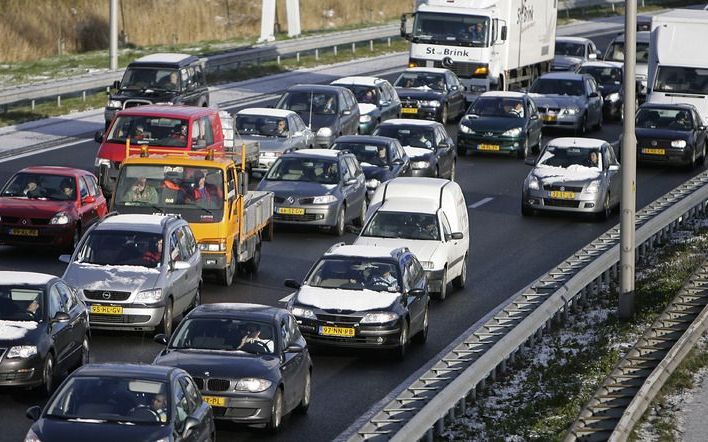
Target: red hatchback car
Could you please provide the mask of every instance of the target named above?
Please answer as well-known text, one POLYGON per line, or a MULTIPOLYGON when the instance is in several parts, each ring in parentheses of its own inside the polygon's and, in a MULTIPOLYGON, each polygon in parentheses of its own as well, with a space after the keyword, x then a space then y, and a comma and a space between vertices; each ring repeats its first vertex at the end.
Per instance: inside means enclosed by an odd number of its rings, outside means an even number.
POLYGON ((46 166, 37 166, 23 169, 15 174, 4 186, 0 192, 0 244, 49 246, 65 250, 73 249, 86 229, 107 214, 107 202, 98 185, 96 177, 88 171, 73 168, 46 166))

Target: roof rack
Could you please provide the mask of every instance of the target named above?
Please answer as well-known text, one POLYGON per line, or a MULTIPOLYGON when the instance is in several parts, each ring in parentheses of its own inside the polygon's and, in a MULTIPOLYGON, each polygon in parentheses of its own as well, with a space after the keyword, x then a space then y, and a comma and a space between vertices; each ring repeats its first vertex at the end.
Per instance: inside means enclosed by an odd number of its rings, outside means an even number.
POLYGON ((216 150, 212 148, 193 151, 194 150, 184 150, 180 151, 172 149, 160 148, 156 148, 145 145, 139 146, 139 150, 136 154, 130 155, 138 148, 131 146, 130 139, 127 137, 125 147, 125 157, 134 156, 138 156, 142 158, 146 158, 153 154, 184 158, 195 157, 204 157, 204 159, 210 161, 219 158, 236 158, 240 161, 233 161, 243 168, 246 162, 246 156, 247 150, 244 142, 239 151, 224 151, 216 150))

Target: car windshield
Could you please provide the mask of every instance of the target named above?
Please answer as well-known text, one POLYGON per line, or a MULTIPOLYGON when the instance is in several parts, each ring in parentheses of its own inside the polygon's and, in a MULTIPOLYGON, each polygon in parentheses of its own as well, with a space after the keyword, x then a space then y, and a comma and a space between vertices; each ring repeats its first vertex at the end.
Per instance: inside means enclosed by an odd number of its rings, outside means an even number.
POLYGON ((328 92, 298 91, 293 91, 285 93, 276 106, 279 109, 291 110, 300 114, 305 113, 310 113, 310 109, 313 114, 330 115, 336 114, 338 109, 337 97, 336 93, 328 92))
POLYGON ((585 45, 582 43, 556 41, 555 46, 555 55, 568 56, 581 57, 585 57, 585 45))
POLYGON ((135 424, 143 424, 162 425, 170 420, 170 403, 169 386, 164 382, 134 378, 124 378, 111 375, 103 377, 83 376, 74 376, 66 381, 47 407, 46 417, 65 420, 88 421, 97 423, 104 422, 111 422, 128 425, 135 424))
POLYGON ((562 168, 568 168, 572 166, 581 166, 591 168, 598 170, 602 170, 602 160, 600 150, 595 148, 566 147, 564 146, 547 146, 537 164, 537 166, 557 167, 562 168))
POLYGON ((180 88, 180 78, 179 71, 172 69, 146 68, 128 68, 123 77, 121 84, 121 89, 126 90, 165 90, 178 91, 180 88))
MULTIPOLYGON (((400 292, 400 278, 397 266, 392 262, 385 261, 380 259, 356 257, 333 257, 320 260, 306 279, 305 284, 314 287, 353 290, 370 290, 384 292, 400 292)), ((336 292, 332 294, 337 297, 336 292)))
POLYGON ((196 167, 155 164, 153 165, 124 165, 121 169, 114 197, 114 209, 120 213, 156 213, 160 214, 177 213, 189 222, 211 223, 221 221, 224 214, 224 182, 222 170, 211 167, 196 167))
POLYGON ((617 67, 589 66, 583 66, 577 71, 582 74, 588 74, 595 78, 595 79, 598 84, 607 85, 609 84, 620 85, 622 80, 622 70, 617 67))
POLYGON ((639 110, 636 117, 636 128, 660 129, 664 129, 682 131, 690 131, 694 128, 693 120, 689 111, 681 109, 673 109, 645 107, 639 110))
POLYGON ((161 264, 163 255, 163 240, 162 235, 155 233, 132 231, 106 230, 92 230, 83 244, 76 258, 76 262, 98 265, 111 265, 140 266, 150 268, 156 268, 161 264))
POLYGON ((312 182, 324 184, 337 184, 339 181, 339 173, 337 161, 332 159, 308 158, 292 156, 294 157, 282 157, 277 160, 269 170, 265 178, 266 180, 277 181, 289 181, 312 182))
POLYGON ((370 144, 363 142, 340 142, 333 144, 332 149, 348 151, 354 154, 361 165, 364 166, 370 165, 383 167, 389 165, 386 145, 378 144, 370 144))
POLYGON ((434 148, 434 129, 430 127, 420 126, 394 125, 382 125, 376 128, 373 134, 377 136, 381 136, 393 138, 399 140, 400 144, 404 146, 418 147, 433 150, 434 148))
POLYGON ((400 88, 428 89, 432 90, 441 91, 445 91, 445 78, 444 74, 427 72, 403 72, 398 78, 394 84, 395 87, 400 88))
POLYGON ((461 46, 485 47, 489 45, 488 26, 490 19, 480 16, 444 13, 418 12, 413 27, 413 41, 461 46))
POLYGON ((186 320, 180 327, 170 344, 170 348, 183 349, 192 349, 222 351, 240 351, 255 354, 273 354, 276 347, 274 329, 272 325, 264 322, 241 319, 221 318, 195 318, 186 320))
POLYGON ((708 69, 685 67, 681 67, 659 66, 656 77, 654 91, 663 92, 708 95, 708 69))
POLYGON ((469 113, 480 116, 486 116, 510 118, 524 118, 524 109, 523 100, 518 98, 486 97, 481 97, 472 104, 469 113))
MULTIPOLYGON (((624 62, 625 50, 624 42, 614 42, 609 46, 604 59, 611 61, 617 61, 624 62)), ((636 42, 636 63, 648 63, 649 53, 649 43, 644 43, 636 42)))
POLYGON ((288 127, 287 118, 261 115, 248 115, 238 114, 235 119, 236 121, 236 129, 240 135, 275 137, 288 137, 288 127))
POLYGON ((358 103, 377 104, 379 99, 377 89, 372 86, 360 85, 346 84, 342 84, 342 86, 352 91, 355 96, 358 103))
POLYGON ((560 79, 540 78, 535 81, 529 91, 529 92, 533 93, 551 95, 581 96, 585 96, 585 93, 582 80, 568 80, 560 79))
POLYGON ((107 137, 108 142, 125 143, 129 138, 131 144, 142 145, 172 147, 186 147, 188 138, 188 121, 183 119, 147 116, 118 116, 111 127, 107 137))
MULTIPOLYGON (((0 320, 5 321, 34 321, 39 322, 42 318, 44 306, 44 289, 39 287, 31 286, 4 286, 3 284, 0 288, 0 320)), ((19 325, 16 327, 12 326, 5 332, 18 334, 23 337, 28 328, 19 325)), ((8 340, 8 337, 3 338, 8 340)))
POLYGON ((360 236, 367 237, 394 238, 417 240, 429 240, 440 241, 440 232, 436 214, 380 211, 380 210, 375 213, 362 232, 360 236))
POLYGON ((27 173, 23 172, 15 175, 6 183, 1 193, 2 197, 10 197, 59 201, 76 199, 76 181, 74 177, 69 176, 35 173, 27 173))

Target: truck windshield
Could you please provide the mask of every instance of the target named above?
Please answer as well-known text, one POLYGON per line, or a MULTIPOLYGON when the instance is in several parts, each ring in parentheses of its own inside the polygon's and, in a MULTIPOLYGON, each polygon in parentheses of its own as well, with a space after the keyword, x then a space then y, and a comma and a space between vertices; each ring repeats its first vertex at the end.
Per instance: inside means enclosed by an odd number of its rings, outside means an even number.
POLYGON ((693 94, 708 95, 708 69, 684 67, 658 66, 654 91, 659 92, 667 92, 693 94))
POLYGON ((397 212, 377 211, 374 215, 361 234, 362 237, 398 238, 402 239, 421 240, 440 240, 440 234, 436 215, 419 213, 397 212))
MULTIPOLYGON (((623 62, 625 53, 624 42, 619 41, 613 43, 609 46, 604 59, 610 61, 618 61, 623 62)), ((636 42, 636 63, 648 63, 649 51, 649 43, 644 43, 636 42)))
POLYGON ((128 68, 123 77, 121 84, 121 90, 161 90, 178 91, 180 88, 180 80, 179 71, 172 69, 142 68, 128 68))
POLYGON ((119 116, 111 127, 110 131, 107 138, 108 142, 125 143, 128 138, 132 144, 156 146, 175 147, 187 147, 189 121, 181 119, 152 116, 119 116))
POLYGON ((481 16, 425 12, 417 12, 415 20, 413 34, 413 41, 460 46, 485 47, 489 46, 489 18, 481 16))
POLYGON ((209 223, 218 222, 223 218, 224 208, 224 182, 222 170, 216 168, 180 166, 157 164, 155 165, 124 165, 121 169, 114 197, 114 210, 120 213, 150 213, 179 214, 189 222, 209 223))

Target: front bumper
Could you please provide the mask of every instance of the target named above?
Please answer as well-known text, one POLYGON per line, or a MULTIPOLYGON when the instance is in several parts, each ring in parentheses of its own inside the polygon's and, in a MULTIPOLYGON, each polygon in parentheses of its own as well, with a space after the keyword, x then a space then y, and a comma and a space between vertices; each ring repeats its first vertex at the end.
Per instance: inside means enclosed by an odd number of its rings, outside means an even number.
POLYGON ((398 321, 394 321, 386 324, 364 324, 345 322, 337 322, 300 318, 296 318, 301 333, 309 344, 354 348, 394 348, 399 345, 399 341, 401 329, 398 321), (354 336, 349 337, 329 336, 322 335, 322 326, 330 326, 354 329, 354 336))
POLYGON ((582 192, 576 192, 574 199, 563 199, 551 198, 551 192, 546 190, 536 190, 524 189, 522 196, 522 203, 525 207, 536 210, 583 213, 597 213, 603 211, 603 207, 604 192, 598 192, 594 194, 589 194, 582 192))
POLYGON ((0 351, 0 368, 0 387, 35 387, 43 384, 42 373, 44 359, 38 355, 33 356, 29 358, 15 358, 9 359, 3 356, 3 350, 0 351))
POLYGON ((465 149, 465 151, 470 150, 474 152, 490 153, 495 154, 504 153, 506 154, 515 153, 521 149, 524 144, 525 137, 520 137, 514 138, 497 136, 487 137, 480 134, 469 134, 458 131, 457 141, 457 145, 465 149))
POLYGON ((439 120, 442 110, 442 106, 437 107, 429 107, 407 108, 402 108, 401 115, 402 118, 413 118, 431 120, 439 120))
POLYGON ((296 206, 276 205, 274 212, 273 220, 278 223, 291 224, 311 225, 316 226, 332 226, 336 225, 340 201, 333 202, 335 203, 316 205, 306 205, 296 206), (282 210, 304 210, 303 214, 290 214, 278 213, 282 210))
POLYGON ((219 270, 223 270, 226 266, 227 258, 225 253, 206 252, 202 251, 201 253, 202 271, 219 270))
POLYGON ((582 114, 569 115, 565 114, 542 114, 541 118, 543 122, 543 128, 549 127, 578 130, 581 128, 582 120, 582 114))
POLYGON ((2 222, 0 225, 0 244, 15 246, 40 246, 56 248, 65 248, 72 244, 75 226, 74 222, 63 225, 57 225, 47 224, 43 225, 31 224, 22 224, 19 217, 16 223, 2 222))
POLYGON ((315 143, 317 148, 322 148, 329 149, 333 142, 336 137, 333 135, 325 137, 325 136, 316 135, 315 139, 315 143))
POLYGON ((430 293, 440 293, 442 290, 442 283, 444 275, 444 268, 439 270, 425 270, 425 275, 426 273, 428 283, 427 288, 430 293))
POLYGON ((216 420, 230 421, 235 423, 250 424, 258 424, 270 422, 273 402, 276 386, 274 386, 263 392, 259 393, 241 393, 235 394, 232 392, 213 392, 206 390, 201 390, 203 396, 226 398, 226 407, 212 406, 213 415, 216 420))
POLYGON ((89 310, 89 320, 90 328, 95 329, 149 331, 158 327, 162 319, 164 312, 164 305, 149 306, 130 304, 101 304, 90 302, 86 302, 89 310), (91 305, 106 305, 123 307, 123 313, 119 315, 99 313, 91 313, 91 305))
POLYGON ((664 154, 653 154, 643 153, 646 148, 637 148, 637 161, 643 163, 664 164, 687 165, 692 164, 694 148, 688 146, 684 149, 670 148, 664 148, 664 154))

